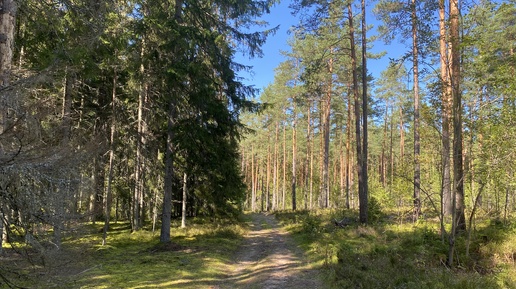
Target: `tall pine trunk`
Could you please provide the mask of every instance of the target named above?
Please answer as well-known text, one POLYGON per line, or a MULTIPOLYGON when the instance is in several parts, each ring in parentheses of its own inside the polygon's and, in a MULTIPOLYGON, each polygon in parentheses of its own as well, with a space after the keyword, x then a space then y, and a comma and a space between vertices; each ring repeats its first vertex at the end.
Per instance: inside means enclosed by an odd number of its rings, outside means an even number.
POLYGON ((323 160, 322 181, 322 185, 321 196, 324 198, 322 199, 324 209, 329 207, 330 192, 329 185, 329 165, 330 143, 330 128, 331 102, 332 90, 333 82, 332 84, 333 72, 333 48, 330 48, 330 58, 328 62, 328 68, 329 78, 327 86, 326 97, 322 103, 323 107, 323 134, 324 132, 323 141, 324 142, 323 149, 323 160))
POLYGON ((412 30, 413 62, 413 81, 414 103, 414 172, 413 205, 414 205, 413 212, 413 222, 415 222, 419 217, 421 211, 420 188, 421 179, 420 178, 420 134, 419 130, 420 126, 420 109, 419 90, 419 86, 418 45, 417 29, 418 21, 416 7, 416 0, 412 0, 411 10, 412 30))
POLYGON ((442 150, 441 154, 442 164, 442 177, 441 200, 441 205, 442 217, 451 215, 452 211, 451 192, 451 180, 450 137, 450 132, 451 128, 450 124, 451 108, 451 89, 449 75, 450 64, 447 50, 445 8, 445 4, 444 0, 440 0, 439 3, 439 36, 440 68, 442 87, 442 150))
POLYGON ((459 32, 460 28, 459 20, 460 14, 458 0, 452 0, 450 6, 450 24, 451 52, 451 56, 452 92, 453 105, 452 109, 453 117, 453 144, 454 188, 456 192, 455 197, 455 205, 457 220, 456 222, 458 230, 466 230, 466 222, 464 208, 464 180, 463 149, 462 116, 463 111, 462 100, 462 93, 460 89, 461 75, 461 68, 460 53, 461 53, 459 32))
POLYGON ((285 210, 286 188, 286 166, 287 162, 286 143, 286 125, 284 125, 283 128, 283 178, 282 197, 282 209, 285 210))
POLYGON ((362 0, 361 4, 362 12, 362 84, 362 124, 363 138, 361 163, 362 175, 362 187, 359 191, 359 215, 361 223, 367 223, 368 219, 368 107, 367 84, 367 56, 366 17, 365 0, 362 0))
POLYGON ((453 136, 453 193, 452 200, 453 206, 452 223, 452 227, 449 239, 449 247, 447 264, 452 267, 455 247, 455 240, 457 231, 464 230, 465 226, 464 197, 464 188, 463 184, 464 180, 462 150, 462 102, 460 88, 460 63, 459 14, 459 7, 458 0, 450 0, 450 32, 451 54, 451 72, 450 77, 452 89, 453 136))
POLYGON ((296 132, 297 128, 296 127, 297 122, 296 109, 296 99, 295 94, 292 99, 293 105, 293 125, 292 130, 293 128, 292 137, 292 182, 291 180, 292 187, 292 210, 296 210, 296 153, 297 155, 296 132))
POLYGON ((273 166, 274 164, 273 173, 273 192, 272 201, 273 205, 272 206, 272 210, 277 210, 278 206, 278 158, 279 160, 278 153, 279 131, 279 125, 278 121, 276 121, 275 126, 275 132, 274 151, 274 155, 273 166))
POLYGON ((349 2, 348 5, 349 34, 352 70, 353 88, 355 123, 356 144, 357 156, 358 189, 359 198, 360 222, 364 223, 367 222, 367 215, 363 208, 364 184, 363 155, 361 129, 361 119, 360 109, 361 105, 359 99, 359 90, 358 83, 357 66, 356 47, 355 42, 353 16, 351 2, 349 2))
POLYGON ((351 177, 352 166, 351 159, 351 146, 352 130, 351 126, 352 120, 352 100, 348 92, 347 112, 346 129, 346 208, 350 210, 350 203, 351 177))
POLYGON ((252 145, 251 152, 251 180, 252 184, 251 189, 251 209, 254 213, 256 210, 256 194, 257 188, 256 190, 257 185, 255 175, 255 162, 254 145, 252 145))

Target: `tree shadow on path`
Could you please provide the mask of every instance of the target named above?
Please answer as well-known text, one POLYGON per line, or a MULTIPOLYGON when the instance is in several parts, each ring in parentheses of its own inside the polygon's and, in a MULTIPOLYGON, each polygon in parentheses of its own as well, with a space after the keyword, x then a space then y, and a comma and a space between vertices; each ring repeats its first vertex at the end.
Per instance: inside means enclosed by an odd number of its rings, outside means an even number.
POLYGON ((287 233, 279 228, 278 223, 272 215, 258 214, 251 214, 250 231, 246 236, 240 248, 234 255, 233 262, 228 269, 228 277, 212 288, 229 289, 229 288, 264 289, 272 289, 279 288, 283 289, 296 288, 323 288, 318 271, 310 268, 308 263, 304 257, 302 252, 287 233))

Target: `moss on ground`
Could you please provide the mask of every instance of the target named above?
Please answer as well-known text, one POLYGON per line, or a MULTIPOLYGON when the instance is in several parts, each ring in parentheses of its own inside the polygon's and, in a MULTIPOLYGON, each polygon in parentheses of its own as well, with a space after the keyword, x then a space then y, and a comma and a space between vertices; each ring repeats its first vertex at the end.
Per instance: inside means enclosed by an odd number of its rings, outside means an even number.
POLYGON ((422 220, 416 223, 402 223, 386 215, 373 224, 364 226, 355 221, 344 228, 335 227, 334 220, 345 218, 353 220, 357 212, 326 210, 315 212, 285 212, 276 214, 283 224, 295 237, 298 242, 308 253, 312 261, 323 268, 329 288, 516 288, 516 269, 515 265, 516 249, 516 226, 512 224, 504 224, 494 221, 478 221, 470 247, 470 254, 466 257, 466 234, 460 235, 457 240, 456 260, 459 260, 453 269, 445 266, 448 248, 447 243, 442 241, 436 222, 422 220))
POLYGON ((129 224, 124 223, 112 224, 106 245, 102 245, 101 225, 88 225, 82 227, 82 234, 68 237, 60 251, 45 252, 45 264, 38 258, 39 254, 32 252, 25 254, 10 253, 11 266, 5 266, 7 259, 2 260, 2 268, 8 268, 0 272, 15 286, 30 288, 190 288, 208 288, 227 276, 231 255, 238 247, 246 230, 246 224, 242 222, 231 222, 227 220, 218 220, 215 224, 209 220, 195 220, 190 227, 184 229, 172 228, 172 242, 165 244, 159 244, 159 234, 145 229, 131 233, 129 224))

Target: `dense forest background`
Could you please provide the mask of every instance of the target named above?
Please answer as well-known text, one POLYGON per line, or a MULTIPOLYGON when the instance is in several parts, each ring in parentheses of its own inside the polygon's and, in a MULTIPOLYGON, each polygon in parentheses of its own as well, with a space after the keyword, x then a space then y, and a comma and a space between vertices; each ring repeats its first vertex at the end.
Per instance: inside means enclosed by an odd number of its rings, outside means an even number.
POLYGON ((39 1, 16 1, 6 0, 1 2, 1 61, 0 162, 1 229, 5 242, 19 230, 28 242, 37 247, 46 239, 41 233, 51 227, 52 236, 47 240, 59 248, 63 232, 84 220, 105 222, 104 240, 111 220, 130 220, 133 232, 152 221, 153 229, 158 220, 162 220, 162 242, 170 239, 170 218, 184 212, 190 215, 233 215, 239 212, 245 195, 245 188, 239 168, 238 141, 245 128, 238 117, 242 111, 255 111, 261 106, 250 101, 257 91, 239 81, 236 72, 251 69, 232 60, 236 52, 253 57, 261 54, 260 46, 274 29, 261 32, 241 32, 245 27, 262 25, 255 19, 270 9, 271 1, 39 1), (182 209, 183 189, 188 192, 187 207, 182 209))
POLYGON ((291 8, 301 21, 292 29, 291 50, 276 71, 275 81, 261 92, 243 83, 237 72, 253 69, 233 61, 236 52, 252 57, 262 56, 260 47, 275 30, 259 20, 277 1, 196 1, 2 0, 0 14, 0 226, 3 242, 10 242, 10 236, 19 236, 36 249, 48 243, 59 249, 63 237, 79 222, 104 222, 104 243, 109 233, 110 220, 129 220, 133 232, 148 224, 161 227, 160 242, 170 242, 171 218, 204 215, 215 217, 238 215, 242 210, 267 211, 331 208, 356 210, 359 223, 376 222, 380 212, 389 212, 401 220, 437 219, 449 245, 448 265, 453 265, 455 235, 472 227, 477 212, 508 223, 516 210, 514 145, 516 141, 516 88, 515 84, 516 6, 514 1, 407 1, 383 0, 372 3, 348 1, 292 1, 291 8), (382 57, 367 52, 378 41, 406 43, 406 52, 401 59, 394 59, 377 80, 368 73, 367 58, 382 57), (371 35, 366 19, 366 3, 382 23, 379 35, 371 35))

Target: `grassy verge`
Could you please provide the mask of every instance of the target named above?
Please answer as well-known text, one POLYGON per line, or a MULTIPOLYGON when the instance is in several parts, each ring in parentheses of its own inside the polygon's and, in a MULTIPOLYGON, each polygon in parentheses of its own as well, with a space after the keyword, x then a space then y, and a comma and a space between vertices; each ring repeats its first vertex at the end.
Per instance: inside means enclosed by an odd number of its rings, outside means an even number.
POLYGON ((246 230, 246 223, 224 220, 213 223, 207 220, 195 220, 187 229, 172 229, 172 242, 168 244, 159 244, 159 232, 152 233, 149 229, 131 233, 129 224, 125 223, 112 224, 106 245, 101 245, 101 225, 86 225, 79 236, 69 236, 64 242, 61 250, 48 251, 44 256, 39 256, 33 252, 21 253, 10 252, 8 257, 2 258, 4 271, 0 273, 16 286, 27 288, 190 288, 209 288, 227 276, 231 263, 230 258, 239 245, 246 230))
POLYGON ((298 242, 308 253, 313 262, 319 265, 325 273, 329 288, 516 288, 516 269, 515 265, 516 249, 516 225, 512 224, 505 225, 499 222, 482 221, 477 224, 469 256, 465 256, 466 248, 465 236, 458 236, 456 259, 460 262, 454 269, 446 268, 447 243, 442 241, 438 229, 438 224, 428 221, 423 221, 416 224, 401 224, 392 219, 384 218, 372 225, 362 226, 355 222, 344 228, 336 228, 332 220, 346 217, 352 219, 354 214, 348 211, 328 211, 291 213, 293 212, 277 213, 277 217, 294 236, 298 242))

